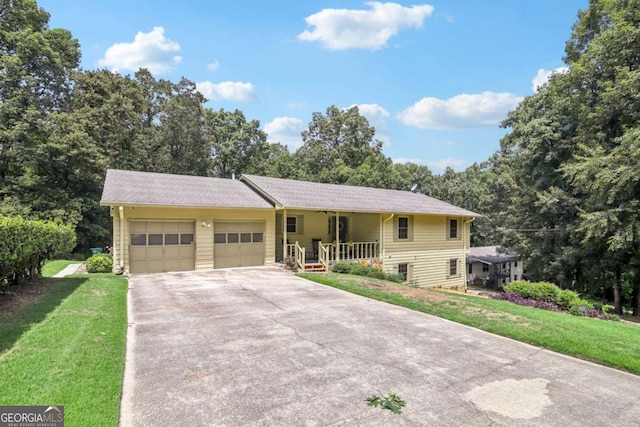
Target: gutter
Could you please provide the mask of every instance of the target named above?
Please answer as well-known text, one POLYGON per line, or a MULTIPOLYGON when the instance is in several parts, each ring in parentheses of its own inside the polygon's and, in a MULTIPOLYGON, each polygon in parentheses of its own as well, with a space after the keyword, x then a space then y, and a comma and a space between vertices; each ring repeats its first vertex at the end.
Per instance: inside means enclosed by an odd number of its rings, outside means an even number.
POLYGON ((387 218, 382 220, 382 225, 381 246, 382 244, 381 253, 381 258, 383 269, 384 270, 385 257, 386 253, 385 234, 385 229, 384 224, 388 221, 394 218, 395 214, 393 213, 387 218))
POLYGON ((119 266, 120 270, 124 271, 124 263, 123 259, 125 238, 124 233, 124 207, 119 205, 118 211, 119 209, 120 227, 120 245, 118 254, 119 262, 119 266))

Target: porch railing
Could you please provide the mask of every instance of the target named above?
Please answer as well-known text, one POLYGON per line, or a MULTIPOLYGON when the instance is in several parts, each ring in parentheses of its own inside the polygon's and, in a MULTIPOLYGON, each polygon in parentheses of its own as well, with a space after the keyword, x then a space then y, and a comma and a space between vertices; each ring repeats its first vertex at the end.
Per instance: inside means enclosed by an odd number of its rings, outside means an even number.
MULTIPOLYGON (((364 260, 379 261, 380 255, 380 246, 378 242, 352 242, 336 244, 318 242, 317 262, 321 264, 325 269, 329 269, 331 263, 337 261, 351 262, 364 260)), ((289 244, 285 245, 285 258, 290 257, 294 259, 299 269, 304 271, 306 262, 306 248, 297 241, 293 244, 289 244)))
POLYGON ((296 241, 295 244, 295 258, 298 266, 303 272, 305 269, 305 255, 306 257, 305 250, 306 252, 305 247, 299 245, 298 241, 296 241))
POLYGON ((287 257, 291 257, 294 258, 295 256, 295 244, 286 244, 286 248, 285 249, 286 251, 283 258, 286 259, 287 257))
POLYGON ((321 263, 322 261, 324 265, 322 254, 324 253, 326 262, 327 264, 333 261, 357 261, 365 259, 379 258, 379 242, 347 242, 349 243, 332 244, 334 243, 320 244, 321 263))
POLYGON ((330 258, 330 249, 329 249, 331 245, 327 244, 322 245, 321 241, 318 246, 318 253, 319 261, 323 266, 326 270, 330 269, 329 268, 330 258))

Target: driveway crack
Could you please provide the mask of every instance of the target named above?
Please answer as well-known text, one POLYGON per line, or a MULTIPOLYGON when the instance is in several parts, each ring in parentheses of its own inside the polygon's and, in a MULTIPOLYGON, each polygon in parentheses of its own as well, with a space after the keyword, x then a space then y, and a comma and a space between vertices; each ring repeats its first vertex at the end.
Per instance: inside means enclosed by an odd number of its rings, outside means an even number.
POLYGON ((266 302, 282 311, 286 311, 284 309, 276 304, 272 301, 260 295, 251 289, 246 287, 241 284, 239 285, 241 289, 248 292, 255 297, 260 300, 266 302))

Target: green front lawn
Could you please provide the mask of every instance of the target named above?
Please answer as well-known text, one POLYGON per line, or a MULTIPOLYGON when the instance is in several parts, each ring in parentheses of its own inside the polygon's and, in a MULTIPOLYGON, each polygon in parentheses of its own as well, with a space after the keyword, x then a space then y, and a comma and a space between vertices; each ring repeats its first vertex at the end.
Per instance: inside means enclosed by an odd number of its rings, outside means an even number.
POLYGON ((81 261, 65 260, 52 260, 54 261, 49 261, 43 266, 42 273, 42 277, 51 277, 58 273, 68 266, 68 265, 73 264, 81 263, 81 261))
POLYGON ((495 300, 457 293, 412 288, 408 286, 362 277, 330 273, 320 274, 299 273, 301 277, 353 293, 430 314, 510 338, 640 375, 640 327, 623 323, 580 317, 515 305, 506 301, 495 300))
POLYGON ((76 275, 61 279, 46 279, 29 294, 20 295, 0 316, 0 405, 64 405, 66 426, 117 426, 124 364, 127 321, 126 304, 127 279, 111 274, 94 274, 89 275, 76 275))

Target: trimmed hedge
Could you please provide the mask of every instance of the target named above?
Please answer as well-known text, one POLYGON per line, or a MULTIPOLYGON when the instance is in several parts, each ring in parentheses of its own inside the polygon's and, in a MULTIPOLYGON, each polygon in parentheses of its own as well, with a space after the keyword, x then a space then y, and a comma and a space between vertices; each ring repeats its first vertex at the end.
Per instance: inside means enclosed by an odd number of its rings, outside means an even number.
POLYGON ((560 292, 560 288, 554 284, 546 282, 536 282, 516 281, 510 283, 504 287, 504 291, 508 293, 516 293, 526 299, 541 300, 556 303, 556 300, 560 292))
POLYGON ((404 281, 402 276, 395 274, 387 274, 377 268, 365 266, 354 262, 337 262, 331 268, 331 272, 339 273, 357 275, 368 277, 400 283, 404 281))
POLYGON ((558 309, 577 316, 582 316, 595 317, 608 320, 619 320, 617 316, 608 314, 606 308, 600 309, 596 309, 591 302, 582 299, 578 293, 570 290, 562 290, 555 284, 544 282, 535 282, 518 281, 507 284, 504 288, 504 292, 491 298, 507 300, 516 304, 530 306, 554 311, 558 309))
POLYGON ((25 279, 38 277, 41 273, 42 267, 45 261, 53 259, 60 254, 71 252, 76 245, 76 237, 74 229, 70 226, 46 221, 27 220, 19 217, 5 217, 0 215, 0 287, 12 284, 19 284, 25 279))
POLYGON ((113 260, 111 255, 107 254, 96 254, 87 259, 86 264, 86 268, 88 273, 108 273, 112 272, 113 266, 113 260))

